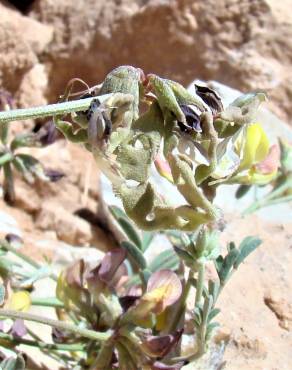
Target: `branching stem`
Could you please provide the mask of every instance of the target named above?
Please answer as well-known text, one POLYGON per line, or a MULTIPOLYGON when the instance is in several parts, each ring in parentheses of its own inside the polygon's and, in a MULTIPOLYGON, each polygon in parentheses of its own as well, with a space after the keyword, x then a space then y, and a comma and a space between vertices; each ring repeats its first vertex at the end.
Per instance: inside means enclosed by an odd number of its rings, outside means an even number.
POLYGON ((61 330, 69 331, 79 336, 87 338, 93 340, 101 341, 105 341, 109 339, 111 335, 111 331, 105 332, 97 332, 92 330, 81 328, 72 324, 56 320, 51 319, 36 315, 24 312, 20 312, 11 310, 0 309, 0 317, 4 317, 14 319, 22 319, 26 321, 30 321, 35 322, 57 328, 61 330))

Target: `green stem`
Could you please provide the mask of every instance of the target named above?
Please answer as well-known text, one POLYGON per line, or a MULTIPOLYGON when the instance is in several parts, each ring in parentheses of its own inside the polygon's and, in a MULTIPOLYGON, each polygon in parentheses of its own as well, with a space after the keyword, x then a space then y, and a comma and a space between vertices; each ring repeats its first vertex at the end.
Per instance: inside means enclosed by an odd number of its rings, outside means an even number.
MULTIPOLYGON (((29 119, 45 117, 57 115, 64 115, 73 112, 83 111, 87 110, 92 100, 97 97, 93 97, 91 98, 81 99, 72 101, 54 104, 43 106, 23 109, 13 110, 0 112, 0 123, 29 119)), ((98 96, 98 98, 101 102, 108 98, 112 94, 105 94, 107 95, 98 96)))
MULTIPOLYGON (((273 190, 265 196, 251 204, 251 206, 250 206, 243 211, 242 214, 244 216, 248 214, 252 213, 261 208, 270 205, 279 203, 283 200, 277 202, 275 198, 279 196, 281 197, 277 199, 282 199, 281 195, 291 187, 292 180, 289 178, 281 182, 281 184, 279 185, 273 190), (274 199, 276 202, 273 202, 274 199)), ((289 198, 286 200, 285 197, 283 201, 288 201, 290 200, 289 198)))
POLYGON ((32 298, 31 300, 31 304, 34 306, 53 307, 60 308, 64 308, 64 304, 61 301, 54 297, 50 297, 48 298, 32 298))
POLYGON ((178 326, 181 320, 181 318, 185 311, 186 306, 186 302, 192 285, 191 283, 194 272, 190 268, 188 276, 181 298, 179 302, 179 306, 178 306, 173 319, 170 326, 167 330, 168 332, 172 332, 177 329, 178 326))
POLYGON ((281 203, 288 202, 292 200, 292 195, 289 195, 277 198, 273 198, 277 195, 272 196, 274 197, 266 197, 255 202, 249 207, 242 212, 243 217, 244 216, 252 213, 261 208, 269 206, 274 205, 281 203))
POLYGON ((0 339, 2 340, 6 340, 10 342, 15 345, 26 345, 34 347, 37 347, 43 350, 49 350, 68 351, 73 352, 80 351, 84 351, 85 348, 85 344, 65 344, 51 343, 47 343, 40 341, 33 340, 16 337, 12 335, 0 332, 0 339))
POLYGON ((270 200, 266 205, 268 206, 270 205, 274 205, 280 203, 285 203, 291 201, 292 201, 292 194, 290 195, 289 195, 278 198, 270 200))
POLYGON ((0 166, 4 165, 5 163, 10 162, 13 158, 13 154, 12 154, 8 152, 4 154, 0 157, 0 166))
POLYGON ((18 257, 23 260, 27 263, 33 267, 37 269, 41 268, 41 266, 35 261, 28 256, 24 254, 15 248, 9 243, 3 240, 1 242, 1 247, 10 252, 14 254, 18 257))
MULTIPOLYGON (((0 247, 1 247, 12 253, 24 261, 31 266, 36 269, 40 269, 41 267, 41 265, 28 256, 24 254, 17 249, 12 246, 12 245, 4 240, 3 239, 0 243, 0 247)), ((51 273, 50 276, 50 278, 56 281, 58 280, 58 276, 53 273, 51 273)))
POLYGON ((79 336, 94 340, 101 341, 105 341, 109 339, 111 335, 111 331, 105 332, 98 332, 91 330, 78 327, 69 323, 51 319, 32 314, 28 313, 15 311, 11 310, 0 309, 0 317, 5 317, 15 319, 22 319, 28 321, 36 322, 42 324, 57 328, 61 330, 69 331, 79 336))
POLYGON ((196 288, 195 306, 197 306, 200 304, 202 296, 204 286, 205 268, 205 263, 200 263, 199 268, 198 274, 198 278, 196 288))

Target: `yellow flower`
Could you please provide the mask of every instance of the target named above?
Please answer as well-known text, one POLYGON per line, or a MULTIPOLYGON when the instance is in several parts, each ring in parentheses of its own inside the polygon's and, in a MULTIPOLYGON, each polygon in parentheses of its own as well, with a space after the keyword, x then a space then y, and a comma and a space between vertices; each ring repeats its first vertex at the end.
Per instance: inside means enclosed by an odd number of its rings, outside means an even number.
POLYGON ((265 132, 260 124, 256 123, 249 125, 246 129, 245 137, 241 137, 235 144, 237 154, 240 156, 241 160, 235 175, 231 177, 228 182, 248 185, 251 184, 265 185, 272 181, 276 177, 280 158, 279 147, 276 145, 271 146, 265 132))
POLYGON ((22 312, 28 311, 31 305, 31 299, 30 294, 26 291, 17 291, 19 292, 14 292, 11 296, 8 302, 9 309, 19 311, 24 311, 22 312))

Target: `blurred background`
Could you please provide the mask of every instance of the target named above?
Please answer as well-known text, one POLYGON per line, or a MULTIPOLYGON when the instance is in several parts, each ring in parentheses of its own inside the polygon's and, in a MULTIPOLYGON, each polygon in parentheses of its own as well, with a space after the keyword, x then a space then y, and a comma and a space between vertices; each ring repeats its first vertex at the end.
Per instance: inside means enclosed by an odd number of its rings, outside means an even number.
MULTIPOLYGON (((78 77, 93 85, 102 82, 106 74, 116 66, 127 64, 142 68, 145 73, 155 73, 178 81, 187 86, 196 79, 217 81, 232 88, 245 92, 258 90, 265 91, 270 98, 266 106, 284 122, 271 115, 267 119, 277 128, 276 135, 287 136, 281 125, 285 122, 291 125, 292 103, 292 0, 0 0, 0 91, 11 94, 14 107, 27 107, 56 102, 71 78, 78 77)), ((292 224, 291 219, 270 222, 256 214, 242 219, 233 204, 226 214, 227 225, 223 241, 232 240, 239 242, 245 235, 259 235, 264 241, 263 247, 251 257, 228 286, 220 302, 229 316, 220 315, 222 339, 229 341, 225 357, 228 370, 290 370, 292 365, 291 351, 292 341, 292 304, 291 300, 292 278, 292 224)), ((99 175, 90 155, 82 148, 59 139, 52 144, 42 149, 29 149, 29 153, 33 155, 48 167, 65 175, 57 182, 42 182, 37 180, 34 187, 15 174, 16 201, 12 208, 0 198, 0 236, 10 232, 20 235, 24 239, 24 252, 41 260, 44 255, 62 265, 81 257, 94 258, 103 255, 96 247, 107 251, 112 242, 100 224, 94 223, 79 210, 85 208, 94 214, 100 199, 99 175)), ((13 123, 13 130, 34 129, 38 122, 13 123)), ((267 208, 266 214, 273 214, 273 208, 267 208)), ((230 203, 223 198, 222 206, 230 203)))
POLYGON ((291 68, 292 56, 292 25, 292 0, 73 0, 0 0, 0 86, 17 95, 18 102, 22 106, 54 101, 63 90, 66 83, 71 77, 81 77, 90 84, 96 84, 104 78, 105 74, 118 65, 129 64, 140 67, 147 73, 152 72, 188 84, 196 78, 215 80, 244 91, 260 89, 269 93, 271 108, 283 118, 289 120, 292 110, 290 102, 292 94, 292 72, 291 68))

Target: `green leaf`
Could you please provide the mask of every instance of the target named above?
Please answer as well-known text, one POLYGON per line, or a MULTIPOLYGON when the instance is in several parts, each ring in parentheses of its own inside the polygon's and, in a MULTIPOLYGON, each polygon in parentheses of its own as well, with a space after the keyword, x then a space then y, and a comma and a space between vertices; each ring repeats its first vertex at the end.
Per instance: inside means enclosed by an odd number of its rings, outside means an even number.
POLYGON ((198 307, 195 307, 193 311, 194 313, 194 318, 195 322, 199 328, 202 323, 203 313, 203 312, 201 308, 197 306, 198 307))
MULTIPOLYGON (((19 169, 25 176, 25 171, 27 171, 38 178, 45 181, 49 179, 48 178, 45 174, 44 170, 41 164, 37 159, 30 155, 26 154, 18 154, 15 156, 15 160, 17 157, 19 169)), ((17 167, 16 163, 13 164, 17 167)))
POLYGON ((213 300, 212 296, 208 296, 206 297, 205 298, 203 308, 203 321, 206 322, 207 322, 208 318, 212 308, 213 304, 213 300))
POLYGON ((4 165, 4 164, 13 160, 13 156, 12 154, 8 152, 9 153, 2 152, 0 155, 0 166, 4 165))
POLYGON ((6 293, 5 288, 3 284, 0 284, 0 307, 4 304, 5 298, 6 293))
POLYGON ((25 370, 25 362, 22 356, 20 355, 19 355, 15 358, 8 358, 1 362, 0 366, 1 370, 25 370))
POLYGON ((149 265, 149 269, 153 272, 155 272, 161 269, 169 269, 173 271, 177 270, 179 266, 180 261, 173 249, 169 249, 162 252, 157 256, 155 258, 149 265))
POLYGON ((117 221, 120 218, 126 218, 127 220, 127 216, 125 212, 119 207, 112 205, 114 206, 109 206, 109 209, 112 214, 117 221))
POLYGON ((121 243, 121 247, 125 249, 127 251, 129 260, 139 268, 143 270, 147 267, 147 264, 145 259, 142 253, 137 246, 136 246, 132 243, 128 241, 124 241, 121 243))
POLYGON ((212 333, 215 328, 220 326, 221 325, 217 322, 213 322, 211 323, 207 326, 206 335, 206 340, 209 340, 211 337, 212 333))
POLYGON ((125 233, 128 237, 130 241, 132 241, 141 251, 142 249, 142 242, 140 237, 137 231, 131 222, 129 221, 125 218, 119 218, 117 221, 125 233))
POLYGON ((220 309, 218 308, 213 308, 210 312, 208 316, 208 317, 207 321, 210 322, 220 313, 220 309))
POLYGON ((2 122, 0 126, 0 134, 1 140, 4 145, 6 145, 8 141, 9 127, 9 122, 2 122))
POLYGON ((151 243, 154 237, 155 236, 153 232, 151 232, 145 231, 147 232, 143 232, 142 243, 142 251, 145 252, 147 250, 151 243))
POLYGON ((41 142, 38 139, 36 134, 32 133, 23 133, 25 134, 20 134, 16 135, 12 141, 10 146, 12 151, 14 151, 19 148, 24 147, 39 147, 41 146, 41 142))
POLYGON ((223 260, 222 266, 218 272, 221 284, 224 284, 227 280, 230 273, 237 258, 239 253, 237 249, 233 248, 235 249, 230 249, 229 253, 227 255, 223 260))
POLYGON ((181 248, 174 246, 173 245, 174 250, 181 260, 187 264, 189 266, 193 266, 196 260, 189 252, 181 248))
POLYGON ((209 280, 208 284, 209 296, 210 294, 213 298, 213 300, 215 303, 217 299, 219 294, 220 289, 220 285, 219 281, 217 281, 209 280))
POLYGON ((234 264, 234 268, 237 269, 240 264, 245 260, 247 256, 255 250, 262 242, 261 240, 255 237, 249 236, 244 239, 239 246, 239 253, 234 264))
POLYGON ((237 189, 235 195, 236 199, 239 199, 245 195, 250 190, 251 186, 252 185, 240 185, 237 189))
POLYGON ((19 286, 23 288, 28 288, 32 286, 36 281, 43 279, 50 276, 52 273, 52 268, 48 265, 43 265, 45 266, 41 266, 40 268, 33 271, 28 278, 23 279, 20 283, 19 286))
POLYGON ((120 208, 116 206, 110 206, 109 209, 112 214, 123 230, 128 237, 130 241, 132 241, 140 250, 144 251, 143 247, 143 243, 139 234, 132 222, 129 219, 125 212, 120 208))

